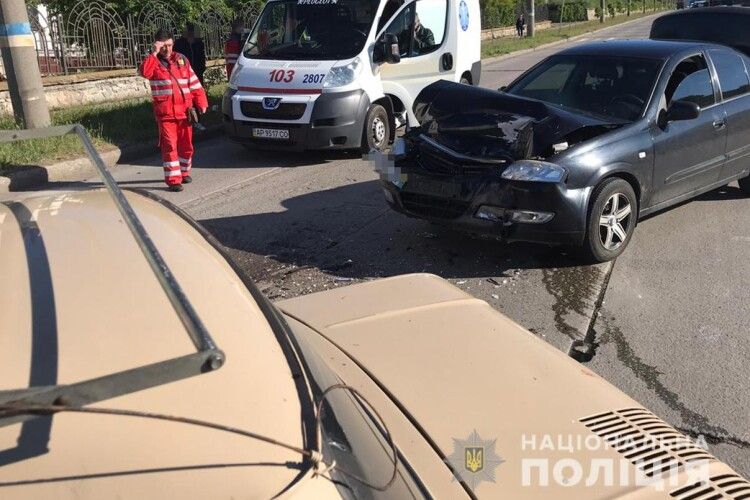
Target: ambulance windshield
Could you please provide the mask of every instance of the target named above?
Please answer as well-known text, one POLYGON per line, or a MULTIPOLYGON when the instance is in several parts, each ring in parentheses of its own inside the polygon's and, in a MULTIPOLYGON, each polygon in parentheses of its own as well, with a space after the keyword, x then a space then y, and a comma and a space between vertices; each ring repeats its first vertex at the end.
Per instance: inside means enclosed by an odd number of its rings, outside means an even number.
POLYGON ((351 58, 359 54, 363 48, 371 28, 380 0, 281 0, 267 3, 244 48, 244 57, 254 59, 297 60, 335 60, 351 58))

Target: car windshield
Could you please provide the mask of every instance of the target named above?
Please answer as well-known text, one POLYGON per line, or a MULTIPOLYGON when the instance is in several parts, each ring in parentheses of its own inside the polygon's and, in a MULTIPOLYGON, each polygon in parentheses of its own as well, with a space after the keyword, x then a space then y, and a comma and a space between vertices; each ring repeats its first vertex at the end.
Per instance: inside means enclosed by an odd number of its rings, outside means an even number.
POLYGON ((267 4, 249 37, 244 49, 244 57, 254 59, 301 60, 309 59, 320 60, 335 60, 352 58, 359 54, 363 48, 372 25, 379 2, 378 0, 283 0, 267 4))
POLYGON ((560 107, 602 117, 615 122, 628 122, 636 120, 641 116, 649 99, 663 60, 632 57, 577 55, 561 55, 551 57, 519 78, 506 91, 511 94, 539 100, 560 107))

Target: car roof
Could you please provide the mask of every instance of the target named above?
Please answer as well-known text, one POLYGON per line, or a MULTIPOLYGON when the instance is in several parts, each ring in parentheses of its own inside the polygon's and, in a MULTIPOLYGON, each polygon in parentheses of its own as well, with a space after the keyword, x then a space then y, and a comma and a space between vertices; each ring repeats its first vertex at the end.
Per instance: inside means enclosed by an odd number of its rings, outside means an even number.
POLYGON ((692 41, 682 41, 639 39, 629 39, 625 40, 611 40, 592 42, 565 49, 557 54, 574 55, 599 55, 661 59, 667 59, 675 55, 685 52, 712 47, 717 48, 727 48, 722 45, 692 41))
POLYGON ((742 6, 715 6, 713 7, 709 7, 698 9, 685 9, 666 14, 657 19, 669 18, 685 16, 702 16, 708 14, 713 14, 717 13, 735 16, 735 15, 750 16, 750 7, 742 6))

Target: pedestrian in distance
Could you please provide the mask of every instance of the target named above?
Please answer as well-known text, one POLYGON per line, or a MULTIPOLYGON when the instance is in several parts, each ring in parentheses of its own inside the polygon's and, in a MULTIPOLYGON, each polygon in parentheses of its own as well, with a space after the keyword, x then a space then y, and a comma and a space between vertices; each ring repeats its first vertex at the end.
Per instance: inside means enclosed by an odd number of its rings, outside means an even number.
POLYGON ((244 21, 238 18, 233 21, 231 27, 231 34, 229 39, 225 43, 225 59, 227 78, 230 79, 234 67, 242 50, 243 41, 244 21))
POLYGON ((524 36, 525 24, 525 19, 523 14, 522 12, 516 20, 516 26, 517 34, 520 38, 524 36))
POLYGON ((193 23, 189 22, 185 24, 185 29, 182 36, 176 40, 174 47, 175 51, 186 56, 201 83, 204 84, 204 75, 206 67, 206 57, 205 46, 203 40, 196 36, 196 29, 193 23))
POLYGON ((140 74, 150 82, 154 114, 159 130, 159 142, 163 163, 165 181, 170 191, 183 191, 183 185, 192 182, 191 173, 193 152, 192 135, 193 131, 192 124, 198 122, 198 113, 202 114, 206 112, 208 105, 206 94, 201 83, 186 56, 175 51, 173 37, 163 28, 155 33, 152 51, 144 60, 139 68, 140 74))

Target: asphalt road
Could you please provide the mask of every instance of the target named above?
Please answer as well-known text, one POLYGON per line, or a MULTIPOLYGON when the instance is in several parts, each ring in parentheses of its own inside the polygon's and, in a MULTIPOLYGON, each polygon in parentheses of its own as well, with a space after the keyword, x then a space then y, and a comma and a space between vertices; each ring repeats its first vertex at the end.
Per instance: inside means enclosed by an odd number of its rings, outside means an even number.
MULTIPOLYGON (((116 177, 125 185, 151 188, 181 206, 216 235, 271 299, 278 299, 387 276, 413 272, 434 272, 490 304, 566 353, 573 339, 585 339, 599 346, 587 365, 664 418, 690 434, 706 434, 712 451, 745 475, 750 477, 750 340, 748 336, 750 318, 744 303, 750 280, 750 268, 742 265, 750 245, 750 220, 742 216, 750 205, 734 188, 715 192, 641 222, 628 251, 613 265, 586 266, 557 249, 474 238, 392 213, 386 206, 372 165, 351 154, 321 154, 251 153, 221 138, 200 143, 194 161, 194 183, 178 194, 163 191, 160 159, 116 167, 116 177)), ((590 40, 648 36, 650 19, 615 27, 563 44, 485 63, 482 85, 495 88, 507 83, 528 67, 561 48, 590 40)))

